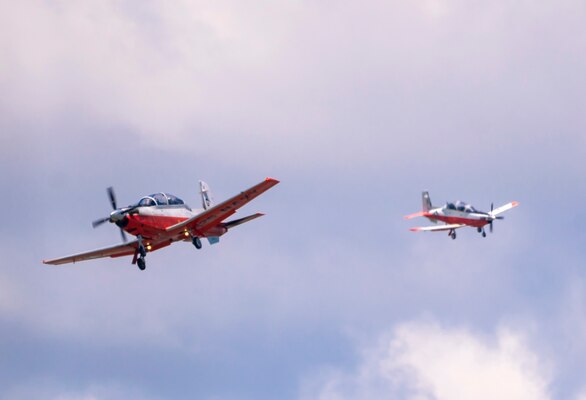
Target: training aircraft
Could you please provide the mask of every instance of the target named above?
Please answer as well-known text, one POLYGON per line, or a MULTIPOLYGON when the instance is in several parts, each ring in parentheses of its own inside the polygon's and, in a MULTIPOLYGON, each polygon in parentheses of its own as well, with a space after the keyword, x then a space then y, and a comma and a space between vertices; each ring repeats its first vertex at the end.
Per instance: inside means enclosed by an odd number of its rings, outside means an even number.
POLYGON ((425 217, 434 223, 443 222, 443 225, 410 228, 411 231, 448 231, 448 235, 453 239, 456 239, 456 229, 464 227, 475 227, 482 236, 486 237, 484 226, 488 224, 492 233, 494 220, 501 220, 505 218, 498 215, 508 210, 519 205, 519 202, 514 201, 494 209, 491 203, 491 212, 484 212, 477 210, 469 204, 460 201, 447 203, 442 207, 433 208, 429 194, 426 190, 422 195, 423 211, 405 216, 405 220, 417 217, 425 217))
POLYGON ((177 197, 167 193, 158 193, 142 197, 136 204, 117 209, 117 202, 112 186, 106 190, 113 210, 108 217, 98 219, 92 223, 94 228, 106 222, 115 223, 120 229, 123 243, 112 246, 59 258, 43 260, 45 264, 56 265, 106 257, 132 256, 132 264, 138 264, 140 271, 146 268, 145 258, 146 254, 179 241, 191 241, 198 250, 202 247, 201 238, 207 238, 210 244, 218 243, 221 236, 232 228, 262 216, 262 213, 257 213, 241 218, 224 222, 224 220, 232 215, 240 208, 278 183, 277 179, 267 178, 265 180, 233 197, 214 206, 209 186, 200 180, 200 191, 203 209, 192 209, 177 197), (127 243, 125 232, 135 235, 137 239, 127 243))

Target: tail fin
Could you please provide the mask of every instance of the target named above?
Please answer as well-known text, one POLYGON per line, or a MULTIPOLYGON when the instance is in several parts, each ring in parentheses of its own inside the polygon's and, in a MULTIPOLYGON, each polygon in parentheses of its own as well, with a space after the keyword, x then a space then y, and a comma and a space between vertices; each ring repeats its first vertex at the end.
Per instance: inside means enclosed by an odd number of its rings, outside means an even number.
POLYGON ((206 210, 210 208, 214 205, 214 201, 210 190, 208 185, 203 181, 199 181, 200 187, 200 192, 202 200, 202 205, 205 211, 206 210))
POLYGON ((431 202, 429 194, 426 190, 422 194, 422 210, 423 212, 427 212, 431 209, 433 208, 431 202))

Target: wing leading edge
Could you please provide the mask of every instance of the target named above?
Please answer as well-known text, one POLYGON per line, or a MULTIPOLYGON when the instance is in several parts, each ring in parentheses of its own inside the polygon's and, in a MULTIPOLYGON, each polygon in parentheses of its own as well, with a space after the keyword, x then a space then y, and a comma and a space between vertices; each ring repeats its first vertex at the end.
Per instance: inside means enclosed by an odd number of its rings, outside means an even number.
MULTIPOLYGON (((179 234, 183 231, 191 231, 202 236, 206 236, 205 232, 221 223, 225 219, 232 215, 240 208, 280 182, 272 178, 266 178, 265 180, 233 197, 208 209, 201 213, 187 220, 167 228, 166 231, 171 235, 179 234)), ((233 226, 237 225, 238 220, 233 222, 233 226)), ((255 214, 254 219, 262 215, 255 214)), ((242 223, 252 219, 251 218, 241 222, 242 223)))
POLYGON ((138 247, 138 241, 135 240, 130 242, 89 251, 54 259, 43 260, 43 264, 58 265, 100 258, 109 257, 117 257, 129 255, 133 255, 138 247))

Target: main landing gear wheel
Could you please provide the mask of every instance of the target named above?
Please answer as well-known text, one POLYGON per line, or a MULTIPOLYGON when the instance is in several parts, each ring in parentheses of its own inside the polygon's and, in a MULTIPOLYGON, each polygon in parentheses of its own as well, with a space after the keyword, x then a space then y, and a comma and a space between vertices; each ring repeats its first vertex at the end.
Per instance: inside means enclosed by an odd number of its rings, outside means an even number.
POLYGON ((456 232, 454 231, 452 231, 450 235, 453 240, 457 239, 456 238, 456 232))
POLYGON ((198 249, 201 249, 202 247, 202 243, 199 237, 193 237, 192 240, 193 245, 198 249))
POLYGON ((144 257, 139 257, 137 260, 137 264, 139 269, 141 270, 145 270, 146 266, 146 263, 144 257))

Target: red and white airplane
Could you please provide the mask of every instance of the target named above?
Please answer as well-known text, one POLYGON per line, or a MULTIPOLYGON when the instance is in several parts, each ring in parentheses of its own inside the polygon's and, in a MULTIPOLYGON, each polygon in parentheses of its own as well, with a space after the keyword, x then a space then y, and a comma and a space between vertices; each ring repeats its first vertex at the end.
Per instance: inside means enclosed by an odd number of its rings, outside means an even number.
POLYGON ((145 258, 146 254, 179 241, 191 241, 198 250, 203 246, 200 238, 207 238, 211 245, 219 242, 220 237, 232 228, 264 215, 257 213, 241 218, 224 222, 224 220, 232 215, 240 208, 278 183, 277 179, 267 178, 265 180, 233 197, 214 206, 209 188, 205 182, 200 181, 201 196, 203 209, 191 209, 180 199, 168 193, 158 193, 143 197, 136 204, 117 209, 116 199, 112 187, 107 190, 113 210, 108 217, 97 220, 92 223, 94 228, 106 222, 115 223, 120 229, 124 243, 95 250, 43 261, 46 264, 56 265, 106 257, 132 256, 132 264, 137 264, 141 270, 145 270, 145 258), (126 241, 125 231, 138 238, 130 242, 126 241))
POLYGON ((500 214, 510 209, 519 205, 519 202, 514 201, 494 209, 491 203, 491 212, 485 212, 477 210, 469 204, 459 201, 454 203, 450 202, 446 203, 443 207, 433 207, 428 192, 422 192, 423 211, 405 216, 406 220, 417 217, 425 217, 434 223, 443 222, 443 225, 410 228, 411 231, 448 231, 448 235, 453 239, 456 239, 456 229, 464 227, 475 227, 482 236, 486 237, 484 226, 488 224, 492 234, 493 228, 493 221, 499 219, 505 219, 500 214))

